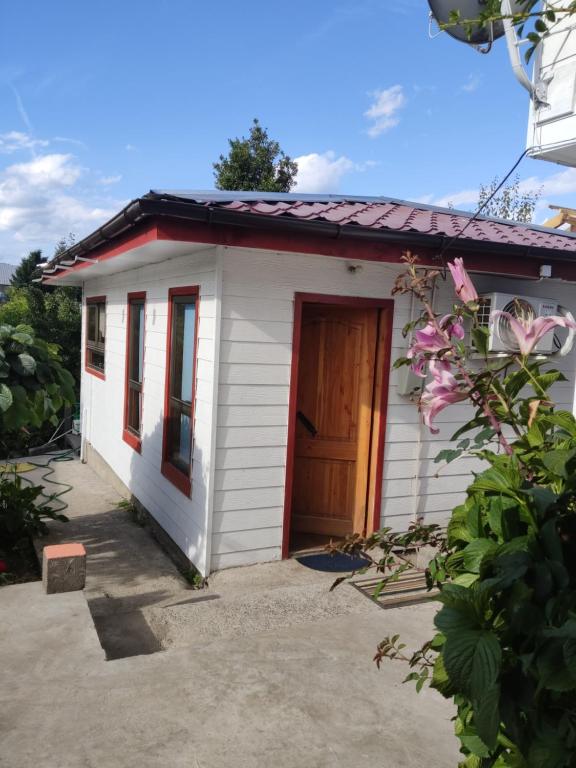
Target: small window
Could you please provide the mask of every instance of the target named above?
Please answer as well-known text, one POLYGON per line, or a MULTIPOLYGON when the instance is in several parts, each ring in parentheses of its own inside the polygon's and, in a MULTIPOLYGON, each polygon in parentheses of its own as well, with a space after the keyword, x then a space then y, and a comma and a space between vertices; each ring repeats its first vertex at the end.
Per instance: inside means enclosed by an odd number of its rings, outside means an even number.
POLYGON ((125 408, 123 437, 134 449, 141 451, 141 435, 143 384, 144 343, 145 321, 145 293, 128 293, 127 316, 126 371, 125 392, 125 408))
POLYGON ((180 288, 169 290, 169 299, 165 411, 163 461, 162 472, 181 490, 189 496, 191 488, 190 478, 192 457, 196 343, 198 288, 180 288))
POLYGON ((87 310, 86 343, 86 370, 104 379, 105 367, 105 347, 106 325, 106 302, 105 297, 91 297, 86 300, 87 310))

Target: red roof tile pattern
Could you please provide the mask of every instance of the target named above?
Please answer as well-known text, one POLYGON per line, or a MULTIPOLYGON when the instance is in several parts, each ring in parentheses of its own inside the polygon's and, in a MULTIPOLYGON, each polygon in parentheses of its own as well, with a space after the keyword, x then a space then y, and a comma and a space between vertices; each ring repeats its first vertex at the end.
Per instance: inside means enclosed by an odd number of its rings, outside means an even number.
MULTIPOLYGON (((481 217, 471 221, 471 214, 412 203, 390 201, 374 202, 339 201, 309 202, 300 200, 267 202, 260 200, 237 200, 226 202, 216 200, 196 199, 202 205, 266 217, 289 218, 305 221, 322 221, 346 227, 355 226, 372 229, 435 235, 449 238, 461 236, 464 240, 475 240, 537 248, 544 248, 576 252, 576 237, 572 234, 538 226, 481 217)), ((194 199, 192 194, 183 197, 194 199)))

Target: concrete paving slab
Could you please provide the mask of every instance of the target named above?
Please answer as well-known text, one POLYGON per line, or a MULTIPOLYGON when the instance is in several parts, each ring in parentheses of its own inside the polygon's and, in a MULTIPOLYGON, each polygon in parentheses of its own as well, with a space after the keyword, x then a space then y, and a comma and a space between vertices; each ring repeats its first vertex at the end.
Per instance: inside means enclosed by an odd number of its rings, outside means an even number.
POLYGON ((9 768, 213 768, 258 768, 272 764, 276 768, 423 768, 451 768, 459 761, 451 724, 452 706, 431 690, 417 695, 411 685, 401 685, 407 671, 405 664, 389 661, 379 672, 372 660, 377 642, 385 635, 399 633, 410 647, 418 647, 431 635, 434 605, 423 605, 383 611, 347 584, 332 593, 328 592, 335 575, 312 571, 292 561, 225 571, 212 576, 209 589, 193 592, 149 535, 116 507, 118 496, 83 464, 58 465, 58 479, 69 479, 75 486, 68 525, 55 525, 50 540, 82 541, 88 552, 86 591, 45 596, 39 582, 0 589, 0 768, 9 768), (99 640, 108 643, 106 662, 99 640))
POLYGON ((412 647, 426 637, 432 614, 428 605, 423 615, 422 607, 397 609, 368 616, 347 616, 233 639, 226 639, 152 655, 107 662, 89 662, 93 675, 64 674, 30 686, 25 669, 11 689, 0 685, 0 704, 3 714, 0 739, 0 767, 5 768, 75 768, 104 765, 108 768, 154 768, 161 766, 216 768, 254 768, 271 764, 280 768, 361 768, 378 765, 384 768, 450 768, 458 762, 451 722, 452 707, 431 690, 417 695, 412 686, 400 683, 406 673, 405 665, 390 661, 379 672, 371 660, 376 643, 388 632, 400 632, 412 647))

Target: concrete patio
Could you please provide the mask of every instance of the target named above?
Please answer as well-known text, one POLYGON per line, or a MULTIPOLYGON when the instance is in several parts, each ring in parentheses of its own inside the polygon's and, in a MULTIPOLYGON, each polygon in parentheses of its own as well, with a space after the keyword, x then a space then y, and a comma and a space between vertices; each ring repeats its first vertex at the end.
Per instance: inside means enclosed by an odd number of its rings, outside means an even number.
POLYGON ((311 768, 363 766, 449 768, 459 761, 451 724, 452 706, 429 689, 417 696, 412 685, 401 684, 407 672, 404 663, 385 663, 379 671, 371 660, 377 643, 386 634, 400 633, 411 648, 429 638, 434 605, 421 605, 384 611, 347 584, 329 593, 333 576, 308 570, 294 561, 224 571, 211 577, 209 589, 193 591, 149 535, 116 506, 120 497, 86 466, 77 462, 57 465, 58 479, 70 480, 76 489, 67 495, 71 523, 55 526, 51 540, 83 540, 88 552, 88 578, 85 592, 45 596, 39 582, 0 589, 0 767, 5 768, 157 767, 219 768, 269 765, 311 768))

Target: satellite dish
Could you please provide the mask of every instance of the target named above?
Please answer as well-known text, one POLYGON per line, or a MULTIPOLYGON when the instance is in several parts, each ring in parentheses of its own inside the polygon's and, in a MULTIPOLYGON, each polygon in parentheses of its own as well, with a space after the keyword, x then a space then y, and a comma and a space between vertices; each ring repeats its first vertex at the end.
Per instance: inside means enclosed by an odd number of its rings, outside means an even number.
MULTIPOLYGON (((440 26, 450 23, 451 12, 458 11, 460 20, 473 20, 478 19, 481 13, 486 10, 486 0, 428 0, 432 14, 440 26)), ((473 25, 471 29, 463 24, 452 24, 443 30, 452 37, 462 42, 476 46, 489 43, 503 36, 505 32, 503 23, 499 21, 485 26, 473 25)), ((512 0, 511 9, 513 13, 518 13, 524 10, 526 0, 512 0)))

